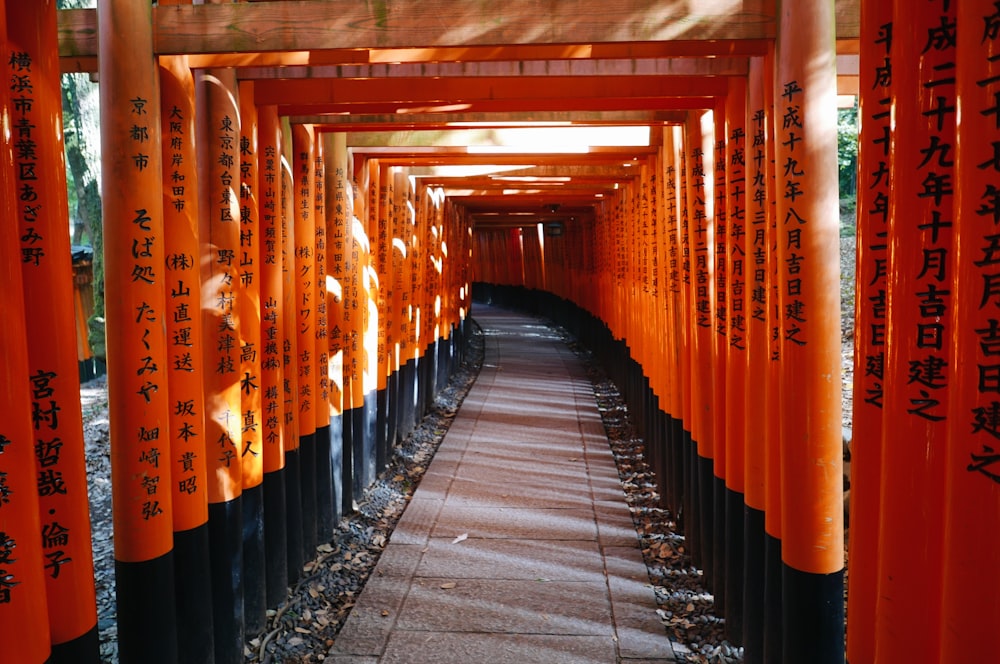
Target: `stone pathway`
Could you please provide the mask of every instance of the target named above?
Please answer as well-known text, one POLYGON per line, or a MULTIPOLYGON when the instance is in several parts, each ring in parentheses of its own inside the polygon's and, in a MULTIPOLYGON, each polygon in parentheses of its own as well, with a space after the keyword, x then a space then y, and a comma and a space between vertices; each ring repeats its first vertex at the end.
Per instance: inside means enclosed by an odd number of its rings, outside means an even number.
POLYGON ((578 359, 548 327, 526 316, 477 304, 474 316, 486 334, 486 357, 479 375, 393 533, 374 571, 325 661, 349 664, 404 662, 413 663, 569 664, 676 661, 659 616, 638 541, 590 384, 578 359))

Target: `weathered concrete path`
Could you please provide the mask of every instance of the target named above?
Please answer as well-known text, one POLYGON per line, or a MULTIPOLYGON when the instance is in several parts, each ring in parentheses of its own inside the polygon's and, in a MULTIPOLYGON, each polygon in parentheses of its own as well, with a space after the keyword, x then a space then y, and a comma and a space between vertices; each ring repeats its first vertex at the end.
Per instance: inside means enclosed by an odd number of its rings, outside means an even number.
POLYGON ((326 661, 355 664, 399 662, 413 664, 570 664, 674 661, 674 653, 658 616, 636 535, 589 382, 578 359, 545 325, 525 315, 478 305, 472 313, 486 334, 486 352, 482 371, 460 409, 326 661))

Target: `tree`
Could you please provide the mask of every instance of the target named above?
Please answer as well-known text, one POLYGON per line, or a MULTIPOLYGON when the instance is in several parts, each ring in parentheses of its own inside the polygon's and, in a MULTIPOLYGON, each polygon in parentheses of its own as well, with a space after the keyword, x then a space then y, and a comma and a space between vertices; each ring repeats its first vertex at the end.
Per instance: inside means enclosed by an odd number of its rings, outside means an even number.
MULTIPOLYGON (((72 240, 75 245, 89 243, 93 250, 93 272, 94 312, 88 322, 90 346, 94 355, 103 360, 105 356, 104 325, 104 273, 102 211, 99 186, 100 178, 99 97, 97 84, 92 82, 86 74, 64 74, 62 78, 62 98, 64 125, 64 141, 67 169, 68 194, 73 231, 72 240)), ((58 0, 58 9, 93 8, 96 0, 58 0)))

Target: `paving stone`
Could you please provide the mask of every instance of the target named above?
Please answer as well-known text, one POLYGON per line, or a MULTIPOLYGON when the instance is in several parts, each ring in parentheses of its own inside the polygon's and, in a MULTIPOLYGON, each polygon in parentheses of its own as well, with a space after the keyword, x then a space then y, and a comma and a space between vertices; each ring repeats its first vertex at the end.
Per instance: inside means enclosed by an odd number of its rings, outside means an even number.
POLYGON ((495 634, 432 632, 400 632, 393 634, 381 664, 412 664, 416 662, 432 662, 436 664, 467 664, 479 662, 491 664, 607 664, 616 662, 615 642, 609 637, 514 634, 495 634))

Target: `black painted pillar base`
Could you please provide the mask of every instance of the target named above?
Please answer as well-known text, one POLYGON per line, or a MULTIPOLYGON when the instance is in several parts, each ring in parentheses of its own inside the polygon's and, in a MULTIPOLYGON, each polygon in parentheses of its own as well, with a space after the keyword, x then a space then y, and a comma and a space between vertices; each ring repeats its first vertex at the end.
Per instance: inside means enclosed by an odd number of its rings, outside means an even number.
POLYGON ((744 647, 745 664, 764 664, 764 627, 765 607, 764 603, 765 581, 765 512, 746 506, 744 512, 744 528, 745 532, 744 551, 744 592, 743 597, 744 615, 742 643, 744 647))
POLYGON ((810 573, 782 564, 783 659, 786 664, 805 662, 812 664, 841 664, 845 661, 844 632, 843 570, 828 574, 810 573))
POLYGON ((392 458, 392 451, 400 440, 399 436, 400 388, 400 370, 396 370, 389 376, 387 388, 389 392, 389 400, 387 414, 387 428, 388 460, 392 458))
POLYGON ((93 627, 80 636, 63 643, 51 645, 50 657, 45 664, 97 664, 101 663, 99 633, 97 623, 93 627))
POLYGON ((327 543, 332 539, 334 527, 334 514, 332 469, 331 462, 331 425, 321 427, 317 427, 315 434, 315 465, 316 529, 318 543, 327 543))
POLYGON ((301 458, 299 449, 285 451, 286 526, 287 536, 287 580, 289 585, 296 583, 300 577, 305 560, 303 542, 301 504, 301 458))
POLYGON ((201 525, 191 529, 174 533, 174 560, 179 662, 212 662, 214 658, 214 632, 212 606, 209 537, 208 521, 201 525))
POLYGON ((211 567, 211 587, 213 602, 213 619, 215 634, 215 664, 240 664, 244 661, 243 650, 245 638, 244 625, 244 591, 242 525, 242 498, 238 496, 230 501, 208 504, 209 518, 208 524, 211 567))
POLYGON ((388 423, 388 412, 390 404, 388 388, 384 388, 376 391, 375 457, 375 476, 382 472, 387 465, 389 444, 388 433, 389 428, 388 423))
POLYGON ((265 537, 264 532, 263 486, 260 484, 254 487, 243 489, 241 497, 243 557, 244 591, 244 628, 247 635, 256 635, 263 631, 266 625, 265 537))
POLYGON ((353 459, 354 453, 354 409, 346 409, 341 417, 342 427, 341 465, 341 516, 351 514, 356 511, 356 505, 354 487, 354 463, 353 459))
POLYGON ((288 548, 287 541, 285 467, 263 475, 265 538, 265 561, 266 607, 276 608, 287 599, 288 577, 288 548))
POLYGON ((764 661, 768 663, 783 661, 782 656, 783 641, 782 630, 782 579, 781 540, 770 535, 765 528, 765 553, 764 566, 765 570, 764 591, 764 661))
POLYGON ((738 646, 742 643, 743 631, 743 613, 744 609, 743 594, 745 525, 744 510, 745 512, 744 494, 727 488, 726 493, 726 588, 725 637, 731 643, 738 646))
POLYGON ((332 540, 332 531, 336 529, 338 523, 343 516, 343 477, 344 433, 344 418, 342 414, 331 416, 329 439, 330 443, 329 453, 331 494, 330 499, 332 512, 331 517, 331 533, 324 541, 332 540))
POLYGON ((172 551, 148 561, 134 562, 115 561, 117 601, 119 661, 123 664, 175 664, 178 660, 174 558, 172 551))
POLYGON ((686 516, 684 520, 685 534, 692 565, 698 568, 702 568, 700 507, 697 444, 689 430, 684 430, 684 436, 685 470, 686 474, 685 483, 688 489, 684 497, 685 501, 684 510, 686 516))
POLYGON ((416 397, 417 390, 416 385, 416 360, 411 358, 401 367, 400 386, 400 436, 403 440, 410 435, 415 427, 416 397))
POLYGON ((713 459, 701 456, 695 452, 698 476, 698 511, 700 540, 699 549, 701 553, 703 577, 705 586, 709 591, 714 593, 715 588, 714 579, 714 552, 715 548, 713 540, 714 532, 714 486, 713 459))
POLYGON ((727 530, 726 515, 727 491, 724 478, 713 474, 713 530, 712 534, 713 556, 713 570, 712 577, 714 585, 714 605, 718 615, 726 615, 726 572, 727 564, 726 553, 727 530))
POLYGON ((299 436, 300 474, 300 509, 302 521, 302 536, 304 561, 309 561, 314 557, 317 544, 316 476, 315 472, 316 460, 316 436, 314 432, 299 436))

